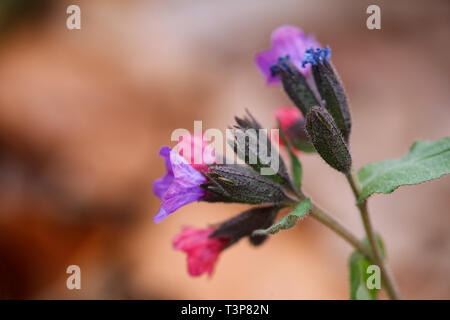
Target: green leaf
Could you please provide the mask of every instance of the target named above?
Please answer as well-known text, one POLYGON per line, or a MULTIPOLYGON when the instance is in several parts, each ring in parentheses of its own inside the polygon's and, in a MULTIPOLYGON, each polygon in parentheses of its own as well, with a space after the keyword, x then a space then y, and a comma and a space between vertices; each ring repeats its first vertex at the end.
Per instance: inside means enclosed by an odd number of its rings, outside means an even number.
MULTIPOLYGON (((372 263, 361 253, 355 250, 350 257, 349 261, 350 277, 350 299, 355 300, 376 300, 378 296, 379 289, 369 289, 367 286, 367 280, 372 274, 367 273, 367 269, 372 263)), ((384 258, 385 252, 384 245, 380 237, 377 234, 377 243, 381 252, 384 258)), ((368 238, 365 238, 362 242, 365 246, 369 246, 368 238)))
POLYGON ((285 230, 290 228, 294 226, 297 221, 305 216, 309 211, 311 204, 311 200, 308 198, 297 204, 293 211, 288 214, 282 218, 276 223, 270 227, 266 229, 255 230, 252 235, 263 235, 274 234, 281 230, 285 230))
MULTIPOLYGON (((386 256, 385 247, 382 239, 380 235, 379 234, 375 234, 377 244, 380 251, 382 257, 385 258, 386 258, 386 256)), ((365 247, 370 248, 370 244, 368 239, 366 236, 362 241, 362 243, 365 247)))
POLYGON ((294 183, 298 190, 301 190, 302 174, 302 166, 291 146, 290 144, 285 137, 283 132, 281 129, 281 125, 279 120, 276 122, 278 122, 279 134, 282 141, 286 147, 290 156, 294 183))
POLYGON ((302 166, 296 155, 294 153, 290 152, 291 161, 293 177, 295 185, 298 189, 299 190, 301 190, 302 174, 302 166))
POLYGON ((350 273, 350 299, 355 300, 372 300, 376 299, 366 286, 366 282, 364 277, 366 268, 364 268, 367 263, 369 263, 360 252, 354 252, 350 257, 349 263, 350 273))
POLYGON ((388 160, 376 163, 372 163, 365 166, 358 171, 358 176, 362 189, 358 201, 363 201, 374 193, 383 193, 387 194, 392 192, 400 186, 417 184, 441 177, 443 175, 450 173, 450 137, 447 137, 433 142, 423 141, 416 141, 410 149, 407 155, 400 159, 388 160))
POLYGON ((306 153, 313 154, 317 152, 312 143, 305 141, 293 141, 292 143, 295 148, 306 153))

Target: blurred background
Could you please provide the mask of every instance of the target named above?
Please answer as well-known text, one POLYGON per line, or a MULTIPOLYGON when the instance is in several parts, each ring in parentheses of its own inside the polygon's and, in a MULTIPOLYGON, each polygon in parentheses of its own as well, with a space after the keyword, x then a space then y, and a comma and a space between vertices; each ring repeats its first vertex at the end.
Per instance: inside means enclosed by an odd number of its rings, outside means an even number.
MULTIPOLYGON (((246 209, 246 205, 197 203, 184 207, 158 225, 151 220, 161 204, 151 191, 152 181, 164 173, 163 161, 157 154, 162 145, 171 145, 170 136, 175 128, 193 130, 193 120, 203 120, 203 129, 216 128, 223 130, 248 108, 266 127, 273 127, 272 113, 277 107, 291 104, 279 87, 268 87, 253 62, 255 53, 270 47, 270 31, 283 24, 294 24, 315 35, 322 44, 329 44, 333 50, 333 60, 345 84, 351 105, 353 124, 351 143, 355 166, 404 155, 415 139, 433 140, 450 135, 450 64, 449 59, 450 5, 449 1, 271 1, 267 0, 231 1, 192 0, 118 1, 61 1, 1 0, 0 5, 0 298, 125 299, 347 299, 349 295, 347 262, 351 249, 345 242, 314 220, 306 219, 288 232, 281 232, 257 249, 244 240, 222 254, 212 277, 190 278, 187 272, 185 253, 172 250, 171 241, 184 225, 203 227, 235 215, 246 209), (371 3, 381 6, 381 30, 367 30, 366 9, 371 3), (81 266, 82 290, 68 290, 66 268, 73 264, 81 266), (71 3, 81 7, 81 30, 68 30, 66 9, 71 3)), ((373 224, 382 234, 388 249, 388 257, 404 297, 411 299, 450 299, 450 177, 443 177, 437 181, 401 188, 391 195, 376 195, 369 202, 373 224)), ((362 238, 363 230, 350 190, 344 178, 315 156, 302 155, 305 192, 362 238)))

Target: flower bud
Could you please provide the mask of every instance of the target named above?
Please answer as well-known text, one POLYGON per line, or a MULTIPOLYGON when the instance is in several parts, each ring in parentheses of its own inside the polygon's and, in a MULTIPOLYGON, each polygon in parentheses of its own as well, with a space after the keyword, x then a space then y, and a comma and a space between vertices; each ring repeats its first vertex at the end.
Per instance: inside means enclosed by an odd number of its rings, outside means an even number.
POLYGON ((310 63, 312 66, 312 70, 317 87, 322 99, 325 101, 325 107, 333 118, 337 127, 341 132, 346 143, 348 143, 351 129, 351 119, 346 96, 343 86, 337 73, 330 61, 331 51, 328 46, 324 49, 319 48, 315 49, 311 48, 306 50, 303 61, 303 65, 310 63))
POLYGON ((192 277, 200 276, 205 273, 212 275, 216 263, 220 254, 229 243, 230 239, 226 237, 217 237, 211 238, 210 236, 214 233, 215 229, 213 228, 199 229, 201 228, 184 227, 180 233, 173 239, 173 245, 174 249, 184 251, 187 255, 188 272, 192 277))
POLYGON ((276 148, 274 148, 267 133, 247 110, 248 117, 241 118, 235 117, 237 125, 233 129, 234 140, 228 141, 238 157, 251 167, 257 172, 262 174, 267 178, 275 182, 285 186, 290 185, 290 179, 285 165, 276 148))
POLYGON ((305 77, 292 62, 288 57, 280 57, 277 64, 271 68, 272 74, 280 78, 284 89, 294 104, 302 111, 303 115, 306 115, 312 106, 320 105, 319 103, 307 82, 305 77))
POLYGON ((220 224, 217 228, 214 233, 210 235, 210 238, 229 238, 230 240, 227 245, 227 247, 235 243, 244 237, 248 236, 250 241, 254 245, 260 245, 268 237, 264 235, 258 235, 252 236, 253 231, 270 227, 273 223, 280 207, 272 206, 268 207, 259 207, 250 209, 220 224))
POLYGON ((203 201, 216 202, 233 202, 253 204, 260 204, 264 203, 279 204, 290 200, 283 191, 280 185, 265 177, 260 175, 252 169, 244 165, 239 165, 233 164, 231 165, 213 165, 209 167, 209 172, 204 174, 209 178, 209 181, 203 185, 210 194, 205 197, 203 201))
POLYGON ((322 158, 332 167, 339 171, 346 173, 350 172, 351 164, 352 161, 351 156, 342 136, 332 117, 324 107, 313 107, 306 117, 306 128, 308 133, 315 148, 322 158))
MULTIPOLYGON (((300 150, 306 152, 315 152, 315 150, 311 143, 309 138, 306 133, 305 128, 305 120, 300 111, 297 107, 282 107, 277 109, 274 113, 275 118, 279 124, 280 129, 282 133, 286 139, 295 149, 300 150)), ((283 141, 280 139, 280 145, 284 145, 283 141)))

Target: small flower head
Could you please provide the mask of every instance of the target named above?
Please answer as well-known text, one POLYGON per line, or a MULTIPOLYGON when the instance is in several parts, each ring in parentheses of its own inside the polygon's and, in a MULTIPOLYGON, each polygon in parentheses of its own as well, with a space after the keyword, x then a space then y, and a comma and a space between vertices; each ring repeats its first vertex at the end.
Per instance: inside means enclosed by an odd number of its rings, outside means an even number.
POLYGON ((191 166, 198 171, 204 172, 208 172, 208 165, 216 163, 215 153, 209 142, 205 140, 204 136, 190 134, 188 135, 181 136, 177 145, 180 155, 184 157, 191 166))
POLYGON ((271 36, 271 48, 256 55, 255 60, 257 65, 261 71, 266 77, 268 83, 274 83, 279 82, 279 78, 274 75, 271 68, 279 63, 279 58, 287 58, 307 77, 310 73, 310 67, 308 66, 303 67, 302 64, 304 52, 310 47, 318 47, 320 46, 313 36, 304 34, 302 30, 293 26, 285 25, 274 30, 271 36))
POLYGON ((153 193, 162 200, 162 204, 158 212, 154 217, 154 221, 158 223, 160 222, 171 213, 183 206, 190 203, 200 200, 205 196, 206 192, 200 185, 205 183, 206 179, 200 172, 196 170, 176 151, 167 146, 163 146, 158 154, 164 158, 167 172, 162 178, 156 180, 153 184, 153 193))
POLYGON ((325 59, 330 61, 331 57, 331 50, 329 46, 328 45, 325 49, 319 48, 313 49, 315 48, 311 47, 305 51, 302 62, 302 67, 304 67, 309 63, 313 65, 317 65, 319 62, 323 63, 325 59))
POLYGON ((275 119, 279 121, 281 126, 281 130, 285 132, 300 119, 304 119, 300 111, 297 107, 279 107, 274 113, 274 115, 275 119))
POLYGON ((210 238, 210 235, 215 232, 215 228, 199 229, 189 227, 185 227, 173 240, 173 245, 174 249, 183 251, 187 253, 187 259, 188 271, 191 276, 199 276, 206 272, 210 275, 212 274, 215 264, 221 252, 226 246, 230 239, 228 238, 210 238))
MULTIPOLYGON (((291 145, 294 150, 300 150, 309 153, 314 151, 314 147, 311 145, 310 140, 306 133, 305 128, 305 120, 301 113, 299 109, 295 107, 282 107, 277 109, 274 113, 274 117, 279 125, 281 131, 287 143, 291 145)), ((282 147, 285 145, 283 139, 280 139, 279 143, 282 147)))

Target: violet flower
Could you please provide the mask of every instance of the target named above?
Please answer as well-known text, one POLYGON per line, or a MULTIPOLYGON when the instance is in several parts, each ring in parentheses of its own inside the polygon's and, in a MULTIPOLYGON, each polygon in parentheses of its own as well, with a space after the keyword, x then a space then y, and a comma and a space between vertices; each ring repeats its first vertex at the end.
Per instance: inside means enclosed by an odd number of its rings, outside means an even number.
POLYGON ((208 181, 200 172, 196 170, 176 151, 167 146, 163 146, 158 154, 164 158, 167 172, 162 178, 156 180, 153 184, 153 193, 162 200, 162 204, 158 212, 153 218, 155 222, 159 223, 166 217, 184 205, 200 200, 205 196, 206 192, 200 185, 208 181))
POLYGON ((271 49, 258 53, 255 58, 255 62, 261 71, 266 77, 268 83, 274 83, 279 82, 279 78, 272 74, 271 67, 279 62, 279 58, 283 58, 288 57, 293 64, 307 77, 310 75, 311 66, 303 66, 302 63, 305 51, 311 47, 319 47, 320 45, 312 35, 305 35, 303 31, 295 26, 285 25, 273 30, 271 37, 271 49))

